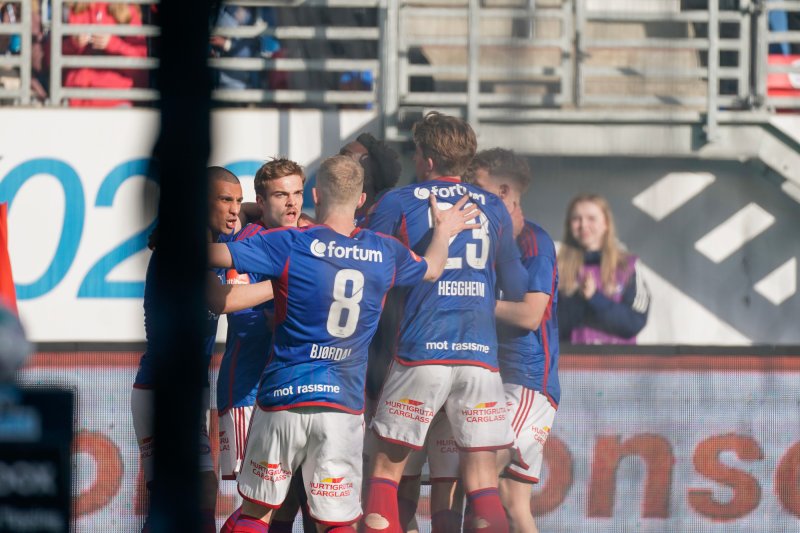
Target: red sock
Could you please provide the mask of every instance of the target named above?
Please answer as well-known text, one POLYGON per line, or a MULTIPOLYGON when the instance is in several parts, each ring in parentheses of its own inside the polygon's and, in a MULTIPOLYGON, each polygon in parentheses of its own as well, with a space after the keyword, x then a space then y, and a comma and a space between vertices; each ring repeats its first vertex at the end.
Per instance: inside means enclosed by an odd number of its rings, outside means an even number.
POLYGON ((460 533, 461 529, 462 515, 456 511, 448 510, 443 510, 435 513, 431 516, 432 529, 432 533, 460 533))
POLYGON ((270 526, 270 533, 292 533, 294 521, 283 521, 273 520, 270 526))
POLYGON ((467 497, 472 509, 472 522, 469 529, 481 531, 485 533, 509 533, 509 528, 507 518, 499 496, 498 488, 490 487, 467 493, 467 497))
POLYGON ((364 533, 401 533, 398 505, 398 484, 391 480, 383 478, 370 478, 367 499, 364 516, 364 533))
POLYGON ((235 524, 232 533, 269 533, 269 525, 255 518, 247 516, 240 515, 235 524))
POLYGON ((235 523, 241 514, 242 510, 241 506, 235 510, 228 518, 220 530, 220 533, 232 533, 234 528, 235 523))

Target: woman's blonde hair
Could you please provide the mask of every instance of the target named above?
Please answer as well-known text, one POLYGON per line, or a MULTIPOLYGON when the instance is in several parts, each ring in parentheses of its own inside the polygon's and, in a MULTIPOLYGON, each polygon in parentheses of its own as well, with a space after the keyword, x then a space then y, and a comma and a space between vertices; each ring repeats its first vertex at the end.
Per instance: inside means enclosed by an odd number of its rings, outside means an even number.
POLYGON ((601 276, 601 290, 609 295, 614 292, 617 284, 616 275, 619 268, 625 265, 627 254, 618 243, 613 215, 607 200, 602 196, 594 194, 579 194, 571 200, 566 211, 564 237, 557 258, 560 290, 568 295, 574 294, 578 288, 578 277, 580 270, 584 263, 584 250, 572 234, 570 221, 574 210, 577 204, 587 202, 597 205, 601 210, 606 220, 607 230, 603 237, 600 250, 601 254, 600 272, 601 276))

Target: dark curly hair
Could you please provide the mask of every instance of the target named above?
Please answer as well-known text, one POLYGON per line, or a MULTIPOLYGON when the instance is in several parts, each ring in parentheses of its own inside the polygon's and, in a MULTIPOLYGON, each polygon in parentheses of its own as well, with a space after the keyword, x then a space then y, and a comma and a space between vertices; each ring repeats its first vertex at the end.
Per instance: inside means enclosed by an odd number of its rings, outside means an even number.
POLYGON ((376 195, 385 190, 393 188, 396 184, 401 174, 401 166, 398 153, 391 148, 383 141, 379 140, 369 133, 363 133, 355 140, 365 147, 369 155, 371 162, 372 177, 374 190, 376 195))

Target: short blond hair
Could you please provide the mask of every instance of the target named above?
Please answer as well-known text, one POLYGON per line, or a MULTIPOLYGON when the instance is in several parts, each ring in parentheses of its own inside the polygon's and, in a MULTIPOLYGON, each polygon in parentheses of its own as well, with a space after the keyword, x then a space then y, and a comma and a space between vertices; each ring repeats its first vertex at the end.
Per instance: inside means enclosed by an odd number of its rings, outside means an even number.
POLYGON ((364 176, 362 166, 349 157, 341 155, 336 155, 326 159, 321 165, 316 175, 316 188, 321 191, 326 203, 337 205, 345 205, 358 202, 363 189, 364 176))

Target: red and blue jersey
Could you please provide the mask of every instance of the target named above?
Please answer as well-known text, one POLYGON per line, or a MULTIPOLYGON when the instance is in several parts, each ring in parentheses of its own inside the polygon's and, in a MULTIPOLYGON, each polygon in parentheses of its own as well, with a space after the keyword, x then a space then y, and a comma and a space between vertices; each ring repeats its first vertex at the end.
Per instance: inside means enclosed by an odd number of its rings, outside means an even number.
POLYGON ((537 292, 546 294, 550 297, 539 328, 534 331, 527 330, 504 324, 498 324, 500 370, 503 382, 516 384, 544 393, 555 407, 559 404, 561 392, 558 371, 559 345, 557 318, 558 276, 555 247, 551 238, 544 229, 532 222, 526 220, 522 231, 517 238, 517 243, 521 253, 523 265, 527 271, 527 292, 537 292))
POLYGON ((322 406, 353 413, 363 413, 365 376, 369 343, 376 329, 386 293, 393 286, 409 286, 421 283, 427 270, 427 263, 394 238, 358 228, 347 237, 322 224, 304 228, 280 228, 228 245, 236 271, 265 275, 273 281, 275 312, 272 354, 262 373, 257 399, 258 406, 265 410, 278 410, 306 406, 322 406))
MULTIPOLYGON (((272 314, 274 303, 270 301, 260 305, 227 314, 228 325, 225 351, 221 360, 217 383, 217 409, 221 415, 231 408, 255 405, 259 379, 267 361, 272 340, 272 328, 267 319, 267 313, 272 314)), ((225 273, 225 284, 252 284, 264 281, 263 275, 240 273, 233 269, 227 269, 225 273)), ((249 224, 233 236, 233 241, 239 241, 267 231, 261 224, 249 224)))
POLYGON ((432 222, 429 203, 430 194, 435 196, 440 209, 449 208, 467 193, 481 212, 478 218, 480 228, 461 232, 451 240, 445 269, 438 282, 411 287, 406 294, 395 358, 400 364, 467 364, 497 370, 497 343, 494 311, 498 286, 508 294, 510 299, 519 300, 526 290, 521 280, 525 275, 513 237, 512 223, 507 210, 498 197, 470 184, 461 183, 457 178, 443 178, 422 183, 413 184, 388 192, 374 207, 366 223, 370 229, 394 235, 417 253, 424 253, 432 238, 432 222))

